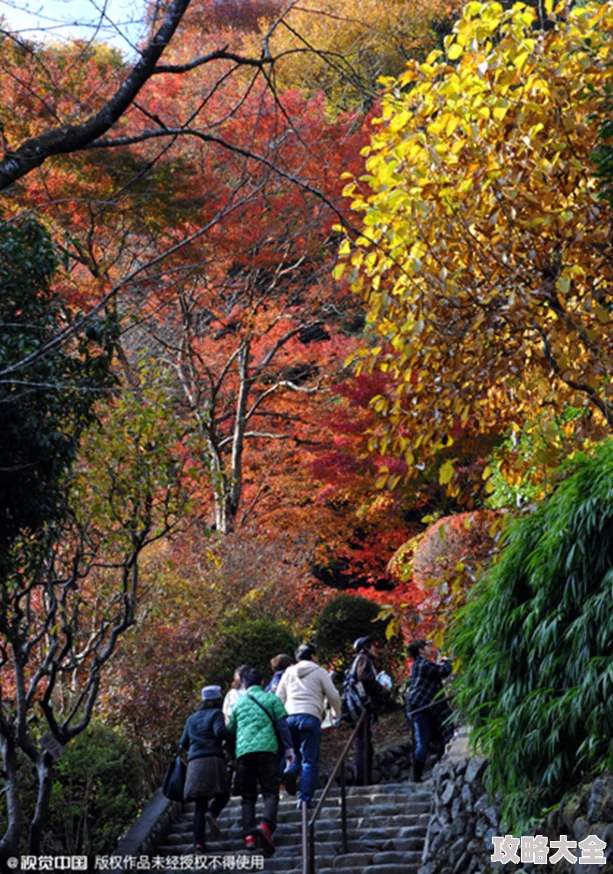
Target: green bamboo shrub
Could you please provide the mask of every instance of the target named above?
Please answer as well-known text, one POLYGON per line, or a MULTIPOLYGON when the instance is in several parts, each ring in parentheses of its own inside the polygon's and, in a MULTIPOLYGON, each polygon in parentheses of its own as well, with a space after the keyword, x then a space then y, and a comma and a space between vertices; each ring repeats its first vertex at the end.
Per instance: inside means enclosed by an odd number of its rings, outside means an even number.
POLYGON ((613 765, 613 441, 607 440, 589 457, 583 457, 553 495, 534 512, 518 521, 509 533, 501 558, 475 589, 474 596, 461 613, 453 633, 453 649, 461 664, 457 682, 458 704, 472 726, 472 740, 489 759, 490 789, 500 796, 505 825, 518 831, 590 776, 613 765))

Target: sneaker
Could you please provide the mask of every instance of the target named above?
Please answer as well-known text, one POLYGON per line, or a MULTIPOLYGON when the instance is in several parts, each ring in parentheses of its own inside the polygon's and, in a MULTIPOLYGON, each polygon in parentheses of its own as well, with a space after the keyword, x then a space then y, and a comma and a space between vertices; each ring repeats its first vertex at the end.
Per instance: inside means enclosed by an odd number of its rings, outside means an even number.
POLYGON ((292 771, 288 770, 283 773, 282 777, 282 781, 288 794, 292 796, 296 796, 297 787, 297 783, 295 774, 292 771))
POLYGON ((244 845, 246 850, 256 850, 257 844, 256 838, 254 834, 250 834, 245 836, 244 841, 244 845))
POLYGON ((270 827, 266 823, 262 822, 256 829, 256 833, 260 841, 264 855, 271 856, 275 853, 275 847, 270 827))
POLYGON ((205 817, 209 836, 212 840, 216 841, 220 840, 221 836, 221 830, 218 822, 214 816, 209 812, 207 812, 205 817))

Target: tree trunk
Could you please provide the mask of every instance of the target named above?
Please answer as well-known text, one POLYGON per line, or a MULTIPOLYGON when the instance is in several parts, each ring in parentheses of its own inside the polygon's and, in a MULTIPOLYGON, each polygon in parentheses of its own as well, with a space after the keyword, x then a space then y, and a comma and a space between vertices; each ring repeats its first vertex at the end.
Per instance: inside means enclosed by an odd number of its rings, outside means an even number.
POLYGON ((29 839, 29 852, 33 855, 40 855, 41 849, 42 830, 46 822, 48 816, 53 778, 52 770, 53 766, 53 761, 49 753, 43 752, 37 765, 38 783, 38 792, 35 812, 30 824, 29 839))
POLYGON ((0 739, 0 745, 2 753, 4 776, 6 789, 7 827, 5 833, 0 841, 0 861, 5 861, 8 857, 17 855, 19 847, 19 841, 22 825, 22 813, 19 792, 17 768, 17 749, 12 737, 1 734, 0 739))
POLYGON ((249 394, 250 384, 248 376, 250 353, 250 342, 245 342, 240 351, 238 360, 239 380, 239 389, 236 408, 232 448, 231 466, 230 505, 233 523, 237 515, 242 495, 242 474, 244 439, 246 424, 247 403, 249 394))

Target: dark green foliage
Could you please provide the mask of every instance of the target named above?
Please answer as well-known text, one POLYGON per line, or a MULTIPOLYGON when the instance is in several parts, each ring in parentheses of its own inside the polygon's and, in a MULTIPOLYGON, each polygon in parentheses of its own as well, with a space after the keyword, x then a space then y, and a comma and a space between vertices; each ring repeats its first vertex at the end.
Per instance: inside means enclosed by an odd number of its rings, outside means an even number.
POLYGON ((138 816, 143 801, 145 765, 139 755, 119 733, 99 722, 95 722, 69 746, 57 764, 57 779, 53 787, 45 845, 51 849, 51 843, 56 841, 55 852, 70 854, 85 853, 89 855, 112 853, 125 830, 138 816))
POLYGON ((358 637, 371 636, 381 643, 385 643, 385 621, 376 619, 381 609, 379 605, 363 597, 344 594, 335 598, 328 603, 316 621, 315 641, 321 663, 336 662, 340 670, 344 670, 352 660, 353 655, 352 644, 358 637))
POLYGON ((143 801, 145 765, 139 755, 120 734, 100 722, 95 722, 67 748, 57 764, 57 779, 53 787, 45 845, 49 851, 64 854, 109 854, 114 850, 121 836, 138 815, 143 801))
MULTIPOLYGON (((139 754, 120 733, 98 720, 66 748, 54 768, 54 783, 51 796, 49 817, 44 830, 42 849, 47 854, 59 855, 108 854, 114 850, 121 836, 138 815, 146 799, 145 765, 139 754)), ((37 786, 36 772, 31 763, 23 754, 19 756, 21 793, 26 819, 31 817, 36 800, 37 786)), ((6 813, 4 795, 0 801, 0 825, 4 825, 6 813)), ((21 851, 27 853, 27 834, 24 828, 21 851)))
POLYGON ((205 683, 221 685, 225 692, 229 686, 236 668, 243 664, 249 664, 263 672, 266 683, 271 677, 270 659, 280 653, 286 653, 292 656, 299 642, 287 626, 270 620, 263 619, 245 621, 239 624, 228 626, 221 630, 220 635, 213 648, 206 653, 204 662, 203 679, 205 683))
POLYGON ((105 321, 89 322, 87 336, 73 338, 41 354, 45 346, 62 331, 69 329, 74 318, 50 285, 57 265, 51 241, 45 230, 33 218, 14 223, 0 223, 0 418, 2 425, 0 432, 0 552, 4 557, 17 536, 35 533, 44 523, 55 520, 63 511, 62 477, 73 462, 83 428, 91 422, 93 404, 111 381, 109 366, 114 340, 113 324, 105 321))
POLYGON ((473 597, 459 618, 453 636, 454 655, 461 660, 461 674, 457 682, 458 703, 473 728, 472 738, 489 759, 490 788, 501 795, 505 826, 522 832, 530 820, 593 774, 613 765, 613 549, 613 440, 600 445, 592 457, 581 457, 574 471, 538 510, 515 523, 499 561, 476 588, 473 597))

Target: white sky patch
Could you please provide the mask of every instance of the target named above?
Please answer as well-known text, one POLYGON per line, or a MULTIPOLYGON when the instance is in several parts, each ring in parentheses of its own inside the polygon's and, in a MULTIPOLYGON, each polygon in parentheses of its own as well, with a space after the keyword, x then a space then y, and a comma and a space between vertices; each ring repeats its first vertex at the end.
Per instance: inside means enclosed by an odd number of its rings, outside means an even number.
POLYGON ((76 38, 88 40, 95 39, 106 42, 119 49, 128 57, 132 57, 136 51, 135 46, 146 33, 144 20, 147 0, 0 0, 0 15, 4 20, 2 27, 33 41, 54 40, 61 41, 76 38))

